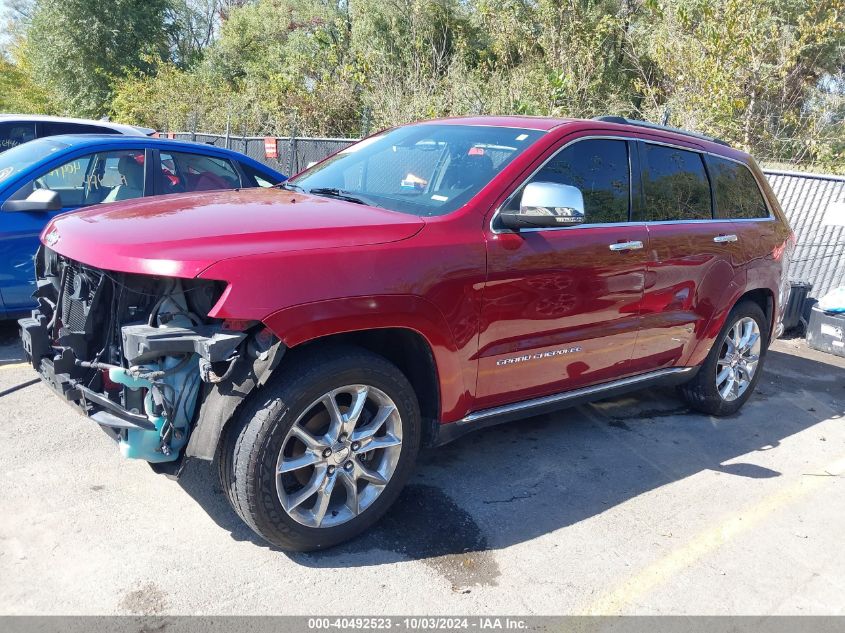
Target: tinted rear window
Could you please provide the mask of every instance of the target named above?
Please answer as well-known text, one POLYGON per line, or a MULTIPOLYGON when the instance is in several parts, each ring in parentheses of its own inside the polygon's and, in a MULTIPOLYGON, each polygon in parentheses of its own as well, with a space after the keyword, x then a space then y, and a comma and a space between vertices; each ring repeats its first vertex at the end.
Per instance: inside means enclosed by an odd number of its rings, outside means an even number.
POLYGON ((44 122, 41 127, 42 131, 41 136, 51 136, 65 134, 118 134, 118 132, 111 128, 92 125, 67 122, 44 122))
POLYGON ((712 218, 710 186, 702 159, 700 154, 671 147, 644 143, 642 155, 644 204, 643 217, 644 221, 662 221, 708 219, 712 218))
POLYGON ((31 140, 35 139, 35 124, 31 122, 2 122, 0 125, 0 152, 1 152, 31 140))
POLYGON ((769 212, 756 181, 749 169, 745 166, 736 162, 707 155, 706 159, 714 189, 716 214, 716 218, 737 219, 764 218, 769 216, 769 212))

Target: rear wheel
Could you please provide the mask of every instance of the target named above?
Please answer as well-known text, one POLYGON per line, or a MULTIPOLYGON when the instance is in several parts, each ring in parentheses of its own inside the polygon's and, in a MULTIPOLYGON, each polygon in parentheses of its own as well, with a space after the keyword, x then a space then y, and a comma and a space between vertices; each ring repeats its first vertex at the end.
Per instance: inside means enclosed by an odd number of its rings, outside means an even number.
POLYGON ((756 302, 745 300, 736 305, 729 315, 724 328, 694 379, 681 387, 681 391, 690 406, 705 413, 720 416, 735 413, 750 397, 759 379, 765 356, 769 334, 767 321, 761 308, 756 302))
POLYGON ((357 348, 338 347, 286 360, 285 369, 274 376, 238 418, 229 433, 220 461, 221 481, 236 512, 260 536, 283 549, 304 551, 328 547, 353 537, 374 524, 397 497, 413 466, 420 443, 419 408, 414 391, 402 373, 384 358, 357 348))

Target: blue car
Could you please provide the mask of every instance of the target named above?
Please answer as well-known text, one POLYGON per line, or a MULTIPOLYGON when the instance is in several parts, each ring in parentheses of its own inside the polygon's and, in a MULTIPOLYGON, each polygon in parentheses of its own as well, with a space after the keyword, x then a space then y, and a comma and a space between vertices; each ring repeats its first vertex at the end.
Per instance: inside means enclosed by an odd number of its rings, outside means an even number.
POLYGON ((34 306, 35 277, 33 259, 43 227, 56 215, 92 205, 165 194, 252 187, 268 187, 286 180, 284 175, 240 153, 208 145, 157 138, 94 134, 88 135, 60 135, 26 142, 0 154, 0 281, 0 318, 11 318, 25 313, 34 306))

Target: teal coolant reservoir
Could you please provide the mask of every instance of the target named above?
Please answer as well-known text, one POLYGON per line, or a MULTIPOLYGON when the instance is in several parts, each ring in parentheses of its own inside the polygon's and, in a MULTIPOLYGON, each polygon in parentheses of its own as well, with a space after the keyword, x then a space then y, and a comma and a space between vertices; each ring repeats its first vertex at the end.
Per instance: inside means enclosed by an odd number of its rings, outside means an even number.
POLYGON ((160 363, 143 366, 143 370, 150 372, 163 371, 169 372, 153 382, 147 379, 131 375, 124 369, 109 369, 109 376, 111 380, 132 390, 145 389, 144 408, 148 418, 155 426, 156 430, 129 429, 126 434, 126 438, 119 441, 119 450, 124 457, 156 463, 174 461, 178 458, 182 449, 187 442, 189 427, 195 409, 200 377, 195 354, 186 363, 184 358, 174 357, 167 357, 160 363), (167 403, 166 411, 170 411, 173 416, 173 431, 166 445, 166 450, 162 450, 162 435, 167 421, 164 415, 155 415, 155 403, 153 397, 153 390, 157 390, 163 396, 167 403))

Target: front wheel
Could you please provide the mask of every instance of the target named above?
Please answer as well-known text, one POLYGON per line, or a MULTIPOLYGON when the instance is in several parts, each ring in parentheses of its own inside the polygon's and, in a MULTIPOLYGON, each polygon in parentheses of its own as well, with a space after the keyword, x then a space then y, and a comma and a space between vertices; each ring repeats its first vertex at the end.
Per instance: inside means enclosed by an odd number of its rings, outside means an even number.
POLYGON ((420 413, 414 390, 401 372, 386 359, 358 348, 337 347, 321 351, 305 352, 287 362, 240 415, 227 435, 220 462, 221 481, 235 510, 250 527, 269 542, 287 550, 306 551, 328 547, 352 538, 375 523, 395 500, 413 468, 420 442, 420 413))
POLYGON ((702 412, 718 416, 729 415, 738 411, 751 395, 759 379, 765 356, 769 334, 769 327, 763 311, 757 303, 745 300, 737 304, 730 313, 723 329, 694 379, 681 387, 681 392, 691 407, 702 412))

